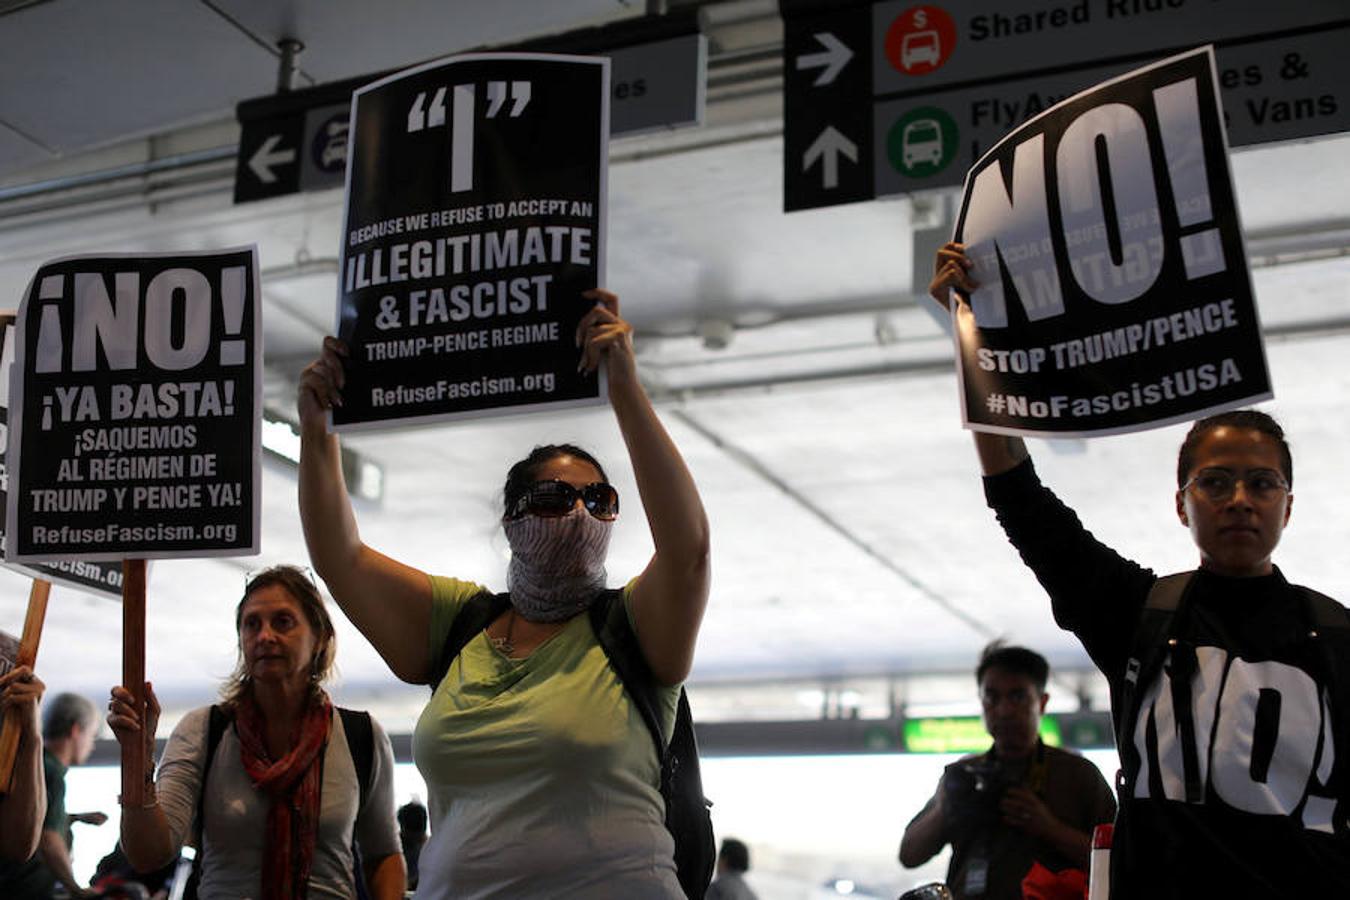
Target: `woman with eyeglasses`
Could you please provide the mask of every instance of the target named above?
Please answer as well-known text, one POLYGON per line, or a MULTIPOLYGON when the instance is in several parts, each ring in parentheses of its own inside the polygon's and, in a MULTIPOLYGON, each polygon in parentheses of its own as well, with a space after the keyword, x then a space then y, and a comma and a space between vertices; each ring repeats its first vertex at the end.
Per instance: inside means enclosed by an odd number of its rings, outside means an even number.
MULTIPOLYGON (((1339 602, 1287 581, 1272 559, 1292 512, 1292 456, 1283 431, 1271 416, 1254 409, 1213 414, 1194 423, 1180 446, 1176 466, 1175 513, 1198 549, 1198 569, 1162 578, 1097 541, 1065 504, 1041 483, 1022 439, 974 432, 986 497, 1011 542, 1048 593, 1057 624, 1075 634, 1109 681, 1123 769, 1111 859, 1112 897, 1350 897, 1350 835, 1344 819, 1350 804, 1350 637, 1350 615, 1339 602)), ((964 245, 949 243, 938 251, 930 292, 964 319, 973 315, 967 296, 978 289, 964 245)))
MULTIPOLYGON (((140 873, 167 866, 188 842, 197 848, 194 877, 200 900, 293 900, 299 898, 397 900, 403 896, 405 873, 394 817, 392 748, 386 735, 368 714, 335 708, 322 686, 332 674, 336 648, 334 630, 319 592, 307 573, 293 566, 277 566, 250 576, 236 611, 238 665, 222 690, 222 703, 188 712, 173 730, 144 805, 122 808, 121 843, 127 859, 140 873)), ((160 705, 148 682, 144 728, 126 688, 113 687, 107 719, 121 746, 144 748, 150 773, 160 705)))
MULTIPOLYGON (((574 445, 541 446, 509 469, 501 522, 512 553, 506 580, 510 605, 465 646, 440 678, 436 664, 457 613, 490 590, 484 586, 425 573, 386 556, 362 543, 343 482, 337 437, 326 432, 325 413, 341 401, 345 347, 328 337, 320 357, 305 370, 298 396, 301 423, 300 508, 312 561, 340 605, 402 680, 434 688, 414 732, 414 758, 429 787, 432 834, 419 860, 419 898, 681 898, 671 838, 664 825, 659 766, 652 738, 609 663, 585 612, 606 589, 605 557, 619 501, 598 460, 574 445)), ((646 662, 660 685, 664 731, 669 735, 679 688, 689 671, 709 588, 709 526, 694 482, 638 381, 629 325, 619 316, 617 296, 599 289, 585 295, 596 303, 576 329, 583 370, 606 369, 610 398, 632 465, 656 550, 646 568, 623 589, 622 601, 646 662)))

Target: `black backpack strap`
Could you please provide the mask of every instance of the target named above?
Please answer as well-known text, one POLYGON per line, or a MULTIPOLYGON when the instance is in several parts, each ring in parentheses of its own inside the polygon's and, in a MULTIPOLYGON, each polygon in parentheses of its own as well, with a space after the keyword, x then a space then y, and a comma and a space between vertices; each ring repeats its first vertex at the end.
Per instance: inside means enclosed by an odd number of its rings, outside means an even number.
MULTIPOLYGON (((349 753, 353 763, 359 789, 358 818, 365 809, 370 790, 373 767, 374 743, 372 720, 368 712, 334 707, 341 719, 349 753)), ((357 897, 363 900, 369 896, 365 881, 364 861, 357 840, 354 826, 351 850, 352 856, 352 878, 357 897)))
POLYGON ((193 822, 193 842, 195 846, 195 854, 187 884, 182 896, 186 900, 196 900, 204 858, 204 818, 206 807, 206 797, 207 781, 215 753, 232 719, 232 714, 219 704, 213 704, 209 710, 207 733, 197 804, 193 822))
POLYGON ((697 745, 687 693, 681 686, 674 723, 670 736, 665 735, 661 726, 659 687, 630 624, 622 588, 605 591, 589 610, 590 621, 599 642, 631 702, 636 706, 653 739, 660 768, 660 791, 665 804, 665 824, 674 839, 677 876, 688 898, 702 898, 710 882, 716 858, 716 847, 709 810, 711 803, 703 794, 697 745))
POLYGON ((1310 620, 1315 631, 1340 632, 1350 632, 1350 610, 1332 598, 1315 590, 1300 585, 1295 588, 1302 593, 1308 602, 1310 620))
MULTIPOLYGON (((1142 763, 1134 747, 1135 727, 1142 705, 1140 691, 1160 668, 1169 648, 1175 618, 1195 573, 1188 571, 1158 578, 1151 588, 1135 628, 1121 688, 1116 725, 1118 751, 1127 776, 1124 784, 1117 786, 1119 791, 1133 791, 1133 783, 1142 763)), ((1184 688, 1189 692, 1189 677, 1184 688)), ((1195 771, 1188 766, 1188 773, 1195 771)))
POLYGON ((592 627, 602 648, 631 700, 638 709, 654 740, 658 760, 662 761, 662 783, 666 783, 665 765, 669 740, 661 725, 657 684, 629 622, 622 589, 606 590, 590 607, 588 612, 592 627))
POLYGON ((374 742, 372 721, 369 712, 336 707, 336 711, 340 715, 349 751, 355 768, 359 789, 359 803, 358 812, 364 808, 370 791, 373 768, 374 742))
MULTIPOLYGON (((1337 704, 1350 701, 1350 673, 1347 669, 1346 653, 1350 648, 1350 610, 1329 596, 1303 586, 1295 586, 1304 598, 1310 629, 1309 637, 1316 650, 1326 688, 1331 694, 1332 710, 1331 735, 1334 748, 1350 747, 1350 717, 1337 710, 1337 704)), ((1350 792, 1350 787, 1342 786, 1339 792, 1344 796, 1350 792)))
POLYGON ((510 607, 509 594, 492 594, 486 590, 468 599, 454 618, 440 653, 433 666, 430 678, 427 683, 433 693, 444 678, 452 662, 468 642, 510 607))
POLYGON ((196 814, 194 820, 194 834, 197 844, 198 860, 202 854, 201 839, 204 828, 204 814, 206 807, 205 799, 208 775, 213 762, 214 755, 233 717, 224 707, 214 703, 210 708, 206 741, 196 814))

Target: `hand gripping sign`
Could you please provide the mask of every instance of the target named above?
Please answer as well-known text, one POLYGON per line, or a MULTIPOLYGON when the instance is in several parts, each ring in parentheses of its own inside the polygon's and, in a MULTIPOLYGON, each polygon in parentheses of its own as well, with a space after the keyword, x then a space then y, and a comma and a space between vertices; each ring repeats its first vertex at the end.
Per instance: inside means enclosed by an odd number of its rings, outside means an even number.
POLYGON ((578 373, 574 329, 591 305, 580 293, 603 283, 609 79, 608 59, 530 54, 468 55, 422 66, 372 84, 354 94, 337 330, 350 349, 342 403, 331 416, 337 430, 599 403, 605 388, 595 375, 578 373))
POLYGON ((261 351, 256 251, 252 248, 208 254, 69 258, 46 264, 38 271, 19 310, 9 402, 9 491, 5 533, 7 561, 109 560, 249 554, 258 552, 261 351))
MULTIPOLYGON (((29 602, 21 637, 17 639, 0 631, 0 676, 19 666, 35 667, 51 584, 43 579, 34 579, 30 592, 29 602)), ((20 738, 22 712, 17 708, 10 708, 0 720, 0 796, 10 789, 20 738)))
POLYGON ((968 428, 998 433, 1065 437, 1137 431, 1272 397, 1231 181, 1211 48, 1204 48, 1136 70, 1063 101, 1008 135, 973 167, 967 177, 955 238, 965 244, 978 286, 966 304, 954 305, 964 419, 968 428))

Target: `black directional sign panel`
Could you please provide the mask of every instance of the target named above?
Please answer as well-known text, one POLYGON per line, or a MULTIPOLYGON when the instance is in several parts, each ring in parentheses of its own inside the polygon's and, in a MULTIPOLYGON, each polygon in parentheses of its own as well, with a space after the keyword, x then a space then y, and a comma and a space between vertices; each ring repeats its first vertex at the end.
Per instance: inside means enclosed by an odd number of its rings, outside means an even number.
POLYGON ((242 127, 236 170, 234 203, 243 203, 307 191, 340 187, 344 184, 351 93, 367 82, 365 77, 299 91, 246 101, 238 106, 237 115, 242 127))
POLYGON ((947 0, 937 3, 885 0, 873 3, 779 0, 785 23, 784 81, 785 135, 784 207, 787 211, 867 200, 879 196, 957 186, 977 159, 1009 132, 1070 95, 1178 51, 1213 42, 1230 147, 1350 131, 1350 9, 1345 0, 1306 0, 1283 4, 1260 0, 1207 0, 1203 3, 1153 0, 947 0))
MULTIPOLYGON (((541 38, 515 49, 543 52, 608 56, 612 62, 611 135, 616 136, 701 124, 704 110, 707 54, 706 37, 699 32, 695 15, 673 14, 541 38)), ((236 113, 242 128, 236 171, 234 203, 243 203, 296 193, 341 187, 344 183, 352 92, 386 76, 385 72, 240 103, 236 113)))
POLYGON ((871 20, 869 4, 855 4, 850 8, 832 4, 827 12, 811 10, 791 16, 784 1, 785 207, 788 211, 870 199, 874 196, 872 184, 872 120, 870 103, 857 103, 854 98, 871 96, 870 30, 871 20))
POLYGON ((281 116, 254 121, 242 132, 238 157, 235 203, 299 192, 299 177, 298 152, 303 136, 303 118, 281 116))

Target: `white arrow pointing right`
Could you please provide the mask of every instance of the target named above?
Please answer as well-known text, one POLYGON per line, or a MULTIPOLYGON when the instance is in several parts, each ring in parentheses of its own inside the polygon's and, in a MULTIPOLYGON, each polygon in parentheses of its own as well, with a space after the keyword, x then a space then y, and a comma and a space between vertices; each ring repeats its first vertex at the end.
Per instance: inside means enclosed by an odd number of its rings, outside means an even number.
POLYGON ((795 64, 798 70, 822 67, 822 70, 812 85, 818 87, 831 83, 853 56, 853 52, 830 32, 819 32, 812 36, 826 49, 822 52, 798 56, 795 64))
POLYGON ((293 163, 296 158, 296 149, 276 150, 277 145, 281 140, 282 135, 270 135, 248 161, 249 168, 263 184, 271 184, 277 182, 277 177, 272 170, 273 166, 293 163))
POLYGON ((832 126, 827 126, 805 152, 802 164, 803 172, 807 171, 817 159, 822 159, 823 185, 824 189, 832 189, 838 186, 839 166, 839 156, 846 156, 851 162, 857 163, 857 145, 832 126))

